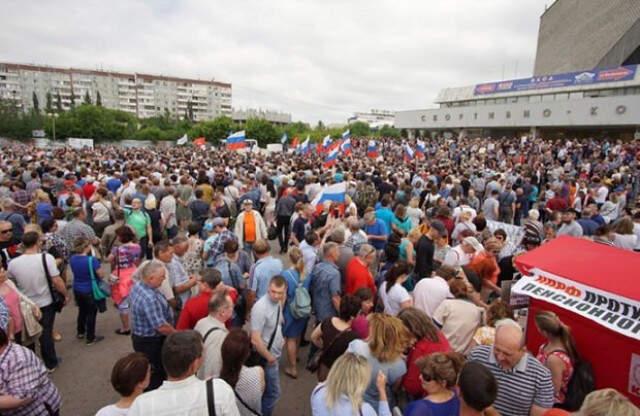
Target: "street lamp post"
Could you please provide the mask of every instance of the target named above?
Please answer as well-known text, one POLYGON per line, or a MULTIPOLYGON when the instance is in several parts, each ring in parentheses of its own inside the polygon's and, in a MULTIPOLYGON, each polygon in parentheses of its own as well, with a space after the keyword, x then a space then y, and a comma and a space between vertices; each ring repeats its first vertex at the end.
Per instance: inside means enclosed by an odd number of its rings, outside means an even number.
POLYGON ((52 127, 53 139, 54 143, 56 139, 55 122, 55 119, 60 115, 56 113, 48 113, 47 115, 52 118, 52 127))

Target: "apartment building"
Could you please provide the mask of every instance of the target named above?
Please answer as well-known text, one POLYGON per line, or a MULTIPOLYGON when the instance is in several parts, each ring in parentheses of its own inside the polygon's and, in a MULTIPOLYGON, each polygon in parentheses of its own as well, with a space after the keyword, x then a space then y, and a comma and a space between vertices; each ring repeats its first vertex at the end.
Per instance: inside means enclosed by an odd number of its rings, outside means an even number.
POLYGON ((232 87, 230 83, 147 74, 118 72, 7 63, 0 63, 0 98, 13 100, 19 108, 28 111, 34 107, 34 93, 41 110, 47 108, 67 110, 82 103, 88 93, 91 103, 96 103, 99 95, 101 103, 104 107, 125 111, 141 118, 146 118, 162 115, 167 111, 174 116, 183 117, 191 114, 195 121, 207 120, 220 116, 232 116, 232 87))

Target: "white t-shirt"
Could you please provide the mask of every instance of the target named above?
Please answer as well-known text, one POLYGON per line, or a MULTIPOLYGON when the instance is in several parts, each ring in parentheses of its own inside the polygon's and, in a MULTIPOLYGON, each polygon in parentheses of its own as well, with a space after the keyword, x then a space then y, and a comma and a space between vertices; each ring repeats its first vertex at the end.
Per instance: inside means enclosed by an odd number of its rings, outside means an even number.
POLYGON ((602 185, 596 191, 595 199, 596 203, 600 203, 601 204, 605 202, 607 198, 609 191, 609 190, 606 186, 602 185))
POLYGON ((638 237, 634 234, 628 234, 624 235, 616 233, 614 235, 614 239, 613 243, 616 247, 628 250, 634 250, 637 245, 637 239, 638 237))
POLYGON ((95 416, 127 416, 129 412, 129 408, 120 408, 115 406, 117 405, 113 404, 109 405, 102 408, 97 412, 95 416))
POLYGON ((380 288, 379 293, 384 305, 384 312, 389 315, 396 316, 400 312, 401 308, 401 304, 406 301, 411 299, 411 297, 407 290, 400 284, 396 283, 392 287, 387 294, 386 290, 387 282, 383 282, 380 288))
MULTIPOLYGON (((40 307, 44 307, 52 304, 52 299, 47 280, 42 261, 42 253, 24 254, 10 261, 8 265, 8 277, 15 281, 19 290, 40 307)), ((52 278, 60 275, 54 257, 49 254, 45 254, 46 262, 49 273, 52 278)))
POLYGON ((443 265, 452 266, 450 267, 456 268, 464 266, 468 264, 471 260, 472 255, 465 253, 462 249, 461 245, 459 245, 448 251, 443 262, 443 265))
POLYGON ((430 317, 432 317, 436 309, 445 299, 452 297, 448 283, 442 278, 438 276, 433 276, 435 277, 421 279, 416 285, 413 292, 414 304, 415 307, 425 312, 430 317))
POLYGON ((92 204, 91 208, 93 212, 93 219, 95 223, 102 223, 110 221, 110 217, 111 203, 108 201, 99 201, 92 204))

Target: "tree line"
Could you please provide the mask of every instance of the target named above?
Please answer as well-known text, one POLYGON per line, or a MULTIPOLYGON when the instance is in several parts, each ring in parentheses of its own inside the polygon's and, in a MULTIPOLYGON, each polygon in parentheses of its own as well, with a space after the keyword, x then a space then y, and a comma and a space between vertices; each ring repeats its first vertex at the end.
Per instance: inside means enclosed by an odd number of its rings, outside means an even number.
POLYGON ((194 122, 187 112, 183 118, 177 118, 166 110, 163 115, 141 119, 130 113, 104 107, 98 92, 94 105, 88 92, 78 106, 72 98, 71 109, 63 111, 60 95, 47 94, 44 109, 41 110, 37 97, 34 92, 33 101, 33 108, 25 113, 10 100, 0 100, 0 136, 15 139, 31 139, 33 130, 44 130, 49 138, 53 138, 53 129, 55 121, 55 136, 58 141, 71 137, 92 138, 98 141, 117 141, 125 139, 159 141, 175 140, 187 134, 190 139, 205 137, 207 141, 216 144, 234 131, 245 130, 247 138, 256 140, 261 147, 271 143, 279 143, 282 136, 286 133, 290 144, 295 136, 302 142, 308 135, 313 142, 320 142, 327 134, 336 140, 348 127, 353 137, 373 136, 400 137, 402 132, 392 127, 384 126, 376 131, 372 131, 367 123, 356 122, 346 126, 328 128, 320 121, 315 127, 303 122, 294 122, 284 126, 276 125, 264 119, 250 119, 245 122, 239 123, 226 116, 221 116, 211 120, 194 122))

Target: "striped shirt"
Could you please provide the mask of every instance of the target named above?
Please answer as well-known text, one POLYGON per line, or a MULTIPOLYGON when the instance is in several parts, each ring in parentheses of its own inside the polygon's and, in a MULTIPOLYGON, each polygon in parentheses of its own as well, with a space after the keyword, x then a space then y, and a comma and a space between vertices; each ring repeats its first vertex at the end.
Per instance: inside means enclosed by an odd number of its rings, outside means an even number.
POLYGON ((552 408, 554 401, 554 391, 550 371, 530 354, 526 353, 515 367, 511 370, 503 370, 496 361, 492 346, 477 346, 469 353, 469 359, 483 364, 492 372, 498 384, 498 392, 494 407, 502 416, 525 416, 530 414, 530 409, 534 405, 544 408, 552 408))

